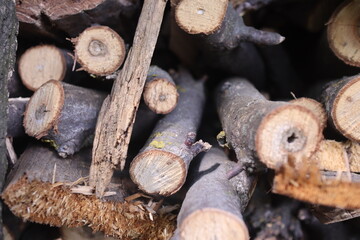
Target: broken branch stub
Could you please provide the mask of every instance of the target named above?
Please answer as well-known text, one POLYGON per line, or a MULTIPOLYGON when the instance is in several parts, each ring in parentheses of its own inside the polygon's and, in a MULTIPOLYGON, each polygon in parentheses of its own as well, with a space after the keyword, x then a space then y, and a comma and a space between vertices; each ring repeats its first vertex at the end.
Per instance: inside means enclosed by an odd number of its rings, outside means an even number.
POLYGON ((94 26, 86 29, 81 33, 78 37, 71 40, 74 45, 75 51, 76 60, 81 64, 83 70, 95 75, 101 76, 105 76, 113 73, 121 66, 124 61, 126 53, 125 45, 124 41, 119 34, 110 28, 106 26, 94 26))
POLYGON ((359 42, 360 35, 359 28, 358 30, 359 19, 360 3, 356 0, 348 0, 338 6, 338 7, 331 17, 327 26, 327 36, 330 47, 336 56, 340 59, 347 64, 354 66, 360 67, 360 53, 358 50, 360 47, 360 40, 359 42))
POLYGON ((178 98, 178 94, 176 86, 171 76, 164 70, 156 66, 151 66, 147 75, 146 82, 144 87, 143 96, 145 104, 154 112, 158 114, 167 114, 174 110, 177 104, 178 98))
POLYGON ((90 185, 95 187, 97 197, 103 196, 106 188, 110 182, 114 169, 118 166, 122 169, 124 168, 130 139, 138 107, 154 50, 162 21, 166 4, 167 1, 161 0, 147 1, 144 1, 144 3, 135 34, 133 43, 123 67, 115 81, 110 95, 105 99, 98 118, 95 135, 92 162, 90 173, 90 185))
POLYGON ((56 149, 60 156, 65 157, 73 154, 79 150, 94 133, 97 117, 106 94, 101 92, 76 86, 53 80, 51 80, 39 88, 30 99, 24 115, 24 125, 25 131, 28 135, 50 143, 56 149))
POLYGON ((260 167, 254 157, 258 157, 260 161, 270 168, 277 168, 286 162, 290 155, 300 162, 303 158, 309 158, 317 148, 322 137, 322 131, 320 122, 317 118, 311 111, 304 107, 289 103, 281 102, 268 101, 255 89, 253 85, 244 79, 236 78, 224 81, 219 87, 217 91, 217 109, 227 140, 235 151, 238 159, 248 168, 260 167))
POLYGON ((180 239, 188 240, 197 239, 227 239, 231 240, 240 239, 249 239, 249 233, 247 228, 243 219, 242 213, 245 209, 251 197, 254 186, 255 176, 248 176, 245 171, 228 181, 227 172, 234 167, 235 163, 230 161, 222 150, 218 148, 213 148, 203 156, 199 165, 198 172, 194 173, 194 179, 190 188, 187 192, 177 219, 177 229, 180 239))
POLYGON ((360 141, 360 117, 358 113, 360 110, 360 75, 356 75, 351 77, 346 77, 340 80, 333 81, 327 84, 322 92, 321 97, 321 101, 324 105, 331 125, 341 134, 347 138, 354 141, 360 141))
POLYGON ((203 82, 196 82, 188 72, 181 68, 175 80, 178 85, 180 94, 179 101, 176 108, 157 123, 153 131, 151 136, 141 151, 133 160, 130 167, 130 174, 132 179, 138 186, 142 190, 150 194, 167 196, 176 193, 184 183, 186 178, 189 165, 193 158, 199 153, 208 149, 212 146, 202 140, 195 142, 196 133, 200 123, 205 99, 203 82))
POLYGON ((245 25, 243 19, 236 12, 232 5, 226 0, 203 1, 199 0, 183 0, 176 6, 175 15, 176 21, 180 28, 190 34, 205 34, 201 37, 207 38, 208 43, 212 45, 216 48, 221 48, 232 49, 238 46, 241 41, 249 41, 257 44, 274 45, 281 43, 285 38, 277 33, 262 31, 245 25))

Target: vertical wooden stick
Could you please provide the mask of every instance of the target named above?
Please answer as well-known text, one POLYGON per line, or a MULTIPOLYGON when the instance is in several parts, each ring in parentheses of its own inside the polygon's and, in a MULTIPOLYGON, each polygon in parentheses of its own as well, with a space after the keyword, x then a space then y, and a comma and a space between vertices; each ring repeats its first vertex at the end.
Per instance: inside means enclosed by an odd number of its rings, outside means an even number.
POLYGON ((99 117, 95 135, 93 153, 93 160, 90 172, 90 185, 96 187, 96 194, 98 197, 103 195, 106 188, 109 183, 115 167, 119 165, 121 169, 124 169, 128 146, 137 110, 155 46, 159 32, 167 0, 145 0, 134 38, 133 46, 130 50, 122 70, 115 81, 110 95, 104 102, 99 117))

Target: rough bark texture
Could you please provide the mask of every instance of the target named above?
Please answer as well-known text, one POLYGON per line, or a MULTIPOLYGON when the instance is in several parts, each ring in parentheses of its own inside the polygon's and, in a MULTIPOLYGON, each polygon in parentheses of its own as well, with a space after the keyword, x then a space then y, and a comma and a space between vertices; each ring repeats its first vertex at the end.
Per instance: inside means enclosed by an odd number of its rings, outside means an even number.
POLYGON ((96 198, 91 188, 86 186, 89 169, 91 154, 91 149, 84 149, 70 158, 62 159, 53 151, 41 145, 32 145, 23 154, 9 177, 9 183, 1 196, 14 214, 26 220, 56 226, 78 227, 88 225, 95 231, 104 231, 106 235, 111 235, 121 239, 168 239, 175 228, 173 218, 170 214, 159 215, 153 212, 153 222, 149 216, 149 212, 130 202, 123 202, 127 194, 123 184, 123 179, 114 178, 110 190, 113 195, 108 197, 104 197, 106 201, 102 201, 96 198))
POLYGON ((294 159, 289 158, 288 164, 285 164, 276 172, 272 192, 288 196, 302 201, 306 201, 314 204, 318 204, 332 207, 352 209, 360 209, 360 175, 353 173, 342 174, 342 172, 331 172, 333 171, 320 172, 315 163, 310 162, 305 159, 303 161, 302 168, 298 169, 294 168, 294 159))
POLYGON ((321 223, 327 224, 339 222, 348 220, 354 218, 359 217, 360 215, 360 210, 358 209, 350 210, 352 209, 335 208, 318 205, 315 205, 311 206, 311 211, 321 223))
POLYGON ((44 142, 48 142, 56 149, 60 156, 64 157, 71 155, 80 150, 94 133, 97 119, 100 108, 106 94, 101 92, 72 85, 52 80, 47 83, 37 90, 31 98, 27 106, 24 118, 24 126, 27 134, 38 139, 42 138, 44 142))
POLYGON ((360 67, 360 52, 357 50, 360 48, 358 24, 358 13, 360 10, 360 6, 357 0, 348 0, 339 6, 332 16, 327 27, 327 32, 328 40, 329 44, 335 55, 347 64, 355 66, 360 67))
POLYGON ((242 213, 245 209, 253 192, 255 176, 250 176, 244 171, 229 181, 227 177, 227 172, 234 167, 236 163, 229 161, 224 152, 218 148, 213 148, 202 157, 199 167, 194 175, 195 177, 193 183, 187 193, 177 219, 177 223, 180 239, 249 239, 249 234, 246 226, 243 220, 242 213))
POLYGON ((98 24, 102 25, 106 25, 125 35, 129 38, 132 33, 126 33, 125 29, 130 29, 134 30, 134 23, 130 21, 139 8, 140 4, 140 1, 134 0, 85 0, 75 1, 67 0, 60 3, 55 0, 48 1, 42 0, 31 0, 27 1, 16 1, 17 16, 21 24, 21 30, 34 34, 34 32, 53 37, 59 33, 66 33, 66 36, 75 37, 88 27, 98 24))
POLYGON ((77 61, 82 65, 81 69, 86 71, 92 74, 100 76, 105 76, 114 73, 121 66, 124 61, 126 53, 125 43, 121 36, 114 31, 110 28, 106 26, 94 26, 86 29, 81 33, 78 37, 71 40, 74 45, 75 51, 75 57, 77 61))
POLYGON ((23 117, 26 107, 27 103, 29 102, 29 98, 11 98, 9 99, 8 108, 7 131, 7 136, 14 137, 20 137, 25 135, 25 131, 23 125, 23 117))
POLYGON ((183 69, 181 69, 175 79, 180 93, 179 102, 175 110, 170 113, 158 122, 146 144, 140 152, 131 163, 130 172, 132 180, 138 185, 140 189, 150 194, 169 195, 173 194, 178 191, 185 181, 187 174, 187 170, 192 159, 199 153, 210 148, 210 145, 201 141, 195 142, 197 132, 201 118, 205 99, 203 82, 196 82, 188 72, 183 69))
POLYGON ((217 107, 221 122, 226 135, 227 141, 235 151, 239 162, 248 170, 259 167, 259 162, 255 160, 257 158, 271 168, 278 168, 287 161, 288 156, 294 156, 299 164, 303 156, 310 157, 317 148, 322 137, 321 130, 321 126, 315 115, 309 110, 303 107, 283 102, 274 102, 266 100, 249 82, 243 79, 235 78, 224 81, 219 87, 217 91, 217 107))
MULTIPOLYGON (((18 29, 18 22, 15 15, 15 7, 13 1, 0 0, 0 41, 1 45, 0 50, 0 117, 1 115, 0 122, 0 190, 2 189, 8 164, 7 162, 6 153, 5 139, 7 126, 7 115, 8 95, 7 84, 12 75, 15 61, 15 54, 17 47, 17 42, 16 37, 18 29)), ((2 214, 2 203, 0 203, 0 239, 4 238, 3 237, 2 214)))
POLYGON ((97 124, 94 142, 93 159, 90 174, 90 185, 96 187, 97 197, 102 196, 110 180, 114 170, 118 165, 122 170, 125 165, 129 141, 131 136, 133 125, 148 71, 160 28, 166 4, 166 1, 160 0, 153 1, 145 0, 134 38, 133 45, 124 64, 124 67, 117 77, 114 83, 111 94, 105 100, 101 110, 97 124))
POLYGON ((346 77, 340 80, 333 81, 324 86, 324 89, 321 95, 321 101, 324 105, 327 113, 330 124, 332 126, 341 134, 347 138, 354 141, 360 141, 360 118, 358 114, 357 114, 360 110, 360 96, 359 92, 360 86, 360 75, 356 75, 351 77, 346 77))
POLYGON ((145 104, 153 111, 158 114, 167 114, 173 111, 176 106, 178 99, 178 94, 175 83, 170 75, 164 70, 156 66, 150 66, 149 70, 144 88, 143 96, 145 104))

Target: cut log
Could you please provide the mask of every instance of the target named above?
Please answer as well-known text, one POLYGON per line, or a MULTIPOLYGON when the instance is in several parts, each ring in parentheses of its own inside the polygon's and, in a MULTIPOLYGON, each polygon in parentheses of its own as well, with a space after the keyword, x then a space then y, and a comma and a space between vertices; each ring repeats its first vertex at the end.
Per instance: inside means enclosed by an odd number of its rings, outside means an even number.
POLYGON ((74 44, 76 60, 81 64, 83 70, 95 75, 104 76, 114 73, 122 64, 124 61, 126 53, 125 45, 124 41, 120 35, 110 28, 106 26, 94 26, 86 29, 81 33, 78 37, 71 40, 74 44))
POLYGON ((53 151, 41 145, 29 146, 22 155, 10 176, 9 183, 2 194, 2 198, 15 215, 25 220, 54 226, 79 227, 87 225, 91 227, 93 231, 102 231, 106 234, 122 239, 168 239, 175 228, 174 215, 170 214, 158 215, 154 211, 151 218, 148 211, 144 209, 140 200, 140 206, 130 202, 125 202, 124 197, 128 196, 121 179, 115 179, 110 188, 112 196, 105 197, 106 202, 95 198, 92 188, 86 186, 91 156, 91 149, 84 149, 67 159, 62 159, 53 151))
MULTIPOLYGON (((0 190, 2 190, 4 182, 8 167, 8 162, 6 156, 6 147, 5 140, 7 125, 7 119, 8 115, 7 111, 8 99, 8 82, 11 77, 13 73, 16 56, 17 43, 18 21, 17 21, 14 3, 14 1, 0 0, 0 41, 1 45, 0 50, 0 114, 0 182, 0 190)), ((0 201, 0 239, 3 239, 3 211, 2 204, 0 201)))
POLYGON ((339 6, 332 16, 327 27, 327 32, 328 40, 329 44, 335 55, 347 64, 354 66, 360 67, 360 53, 358 50, 360 47, 360 43, 359 39, 360 37, 358 27, 360 6, 359 2, 355 0, 348 0, 339 6))
POLYGON ((166 1, 160 0, 151 1, 147 0, 144 3, 134 38, 133 45, 124 64, 123 68, 115 80, 110 97, 106 98, 101 109, 96 127, 94 143, 93 160, 90 172, 90 185, 96 187, 96 195, 99 197, 103 195, 107 186, 109 183, 115 167, 119 166, 122 170, 125 165, 128 147, 136 114, 141 97, 143 89, 160 28, 166 4, 166 1))
MULTIPOLYGON (((8 87, 9 97, 12 98, 23 97, 27 97, 31 96, 32 92, 33 91, 28 90, 23 84, 17 71, 14 71, 11 77, 8 82, 8 87)), ((16 67, 15 67, 16 69, 18 68, 16 67)))
POLYGON ((25 112, 24 119, 24 127, 27 134, 38 139, 42 138, 44 142, 48 142, 56 149, 60 156, 65 157, 73 154, 86 144, 86 140, 94 133, 98 114, 102 103, 107 94, 104 93, 79 87, 53 80, 51 80, 39 88, 30 99, 25 112))
POLYGON ((332 207, 351 209, 360 209, 360 175, 353 173, 342 174, 341 172, 334 172, 330 171, 322 172, 316 167, 316 163, 310 162, 304 159, 302 166, 299 170, 294 167, 294 160, 290 156, 288 163, 285 164, 276 172, 272 190, 275 193, 285 195, 299 200, 321 205, 332 207))
POLYGON ((29 102, 29 98, 10 98, 8 104, 8 109, 7 130, 7 136, 14 137, 20 137, 25 135, 25 131, 23 125, 23 117, 26 107, 27 103, 29 102))
POLYGON ((199 153, 207 150, 212 146, 202 141, 195 142, 197 130, 199 126, 202 114, 205 99, 203 82, 196 82, 188 72, 181 68, 175 80, 179 87, 180 95, 179 102, 175 110, 167 115, 158 122, 146 144, 132 162, 130 168, 130 174, 132 179, 138 186, 142 190, 149 194, 166 196, 171 195, 178 191, 185 182, 189 165, 192 159, 199 153))
POLYGON ((351 209, 336 208, 323 206, 319 205, 315 205, 311 206, 311 211, 318 220, 322 223, 327 224, 339 222, 348 220, 354 218, 359 217, 360 215, 360 210, 358 209, 351 210, 351 209))
POLYGON ((317 163, 318 168, 321 170, 332 171, 353 172, 360 173, 360 146, 358 143, 349 141, 347 142, 338 142, 331 140, 323 140, 320 144, 318 149, 312 157, 313 161, 317 163))
POLYGON ((241 41, 247 41, 259 44, 274 45, 281 43, 285 38, 276 33, 261 31, 245 25, 242 18, 237 14, 233 7, 225 0, 207 1, 195 0, 183 0, 176 6, 175 15, 176 21, 180 27, 182 29, 190 34, 204 34, 210 44, 217 48, 228 49, 232 49, 238 46, 241 41))
POLYGON ((224 152, 217 148, 213 148, 203 156, 195 176, 193 183, 187 193, 177 219, 177 223, 180 239, 188 240, 197 239, 249 239, 249 233, 242 216, 242 213, 246 207, 253 191, 255 177, 243 172, 229 181, 227 177, 227 172, 234 167, 236 163, 229 161, 224 152))
POLYGON ((67 73, 71 71, 73 63, 72 59, 65 50, 62 50, 52 45, 40 45, 28 49, 21 57, 18 64, 18 71, 20 76, 23 83, 28 89, 33 91, 37 90, 40 86, 50 80, 55 80, 60 81, 64 80, 67 73))
POLYGON ((312 112, 317 118, 318 119, 322 129, 324 129, 326 126, 327 120, 327 116, 326 112, 321 103, 313 99, 309 98, 301 97, 303 98, 297 98, 290 101, 289 102, 293 104, 305 107, 312 111, 312 112))
POLYGON ((321 101, 324 105, 327 113, 330 124, 342 135, 351 140, 356 141, 360 141, 360 118, 357 113, 360 109, 360 96, 359 92, 360 86, 360 75, 356 75, 351 77, 346 77, 340 80, 330 82, 325 86, 323 91, 321 95, 321 101))
POLYGON ((137 13, 140 6, 140 1, 136 0, 82 0, 78 1, 66 0, 60 4, 55 0, 31 0, 27 1, 16 1, 17 16, 21 24, 21 30, 33 34, 35 33, 56 38, 56 35, 65 33, 68 37, 75 37, 88 27, 97 24, 110 26, 111 28, 115 27, 118 32, 129 30, 133 32, 134 28, 134 24, 130 22, 137 13))
POLYGON ((227 80, 220 85, 217 92, 217 107, 221 122, 226 135, 227 141, 235 151, 238 159, 248 169, 261 167, 255 159, 256 157, 269 168, 278 168, 287 161, 288 156, 293 156, 300 164, 303 157, 309 158, 317 148, 322 137, 322 129, 318 119, 311 111, 304 107, 282 102, 274 102, 266 100, 249 82, 243 79, 236 78, 227 80))
POLYGON ((148 73, 144 89, 143 94, 144 101, 149 108, 154 112, 158 114, 167 114, 174 110, 176 106, 178 99, 178 94, 175 83, 170 75, 164 70, 156 66, 151 66, 148 73))

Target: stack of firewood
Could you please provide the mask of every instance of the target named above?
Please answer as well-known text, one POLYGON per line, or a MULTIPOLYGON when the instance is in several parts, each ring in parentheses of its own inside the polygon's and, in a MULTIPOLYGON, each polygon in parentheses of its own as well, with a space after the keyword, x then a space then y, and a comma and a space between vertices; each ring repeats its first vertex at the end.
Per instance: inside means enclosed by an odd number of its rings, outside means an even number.
MULTIPOLYGON (((108 239, 101 234, 120 239, 248 239, 308 239, 317 230, 327 236, 323 223, 339 222, 360 216, 360 118, 358 114, 360 107, 360 73, 360 33, 358 27, 360 4, 357 0, 342 1, 224 0, 153 0, 29 1, 0 1, 0 41, 4 50, 0 52, 0 105, 1 119, 0 177, 1 197, 5 206, 3 223, 0 227, 0 239, 26 239, 10 226, 15 219, 58 227, 62 239, 108 239), (303 225, 310 225, 314 228, 309 232, 303 225)), ((338 229, 341 237, 349 239, 351 226, 342 225, 338 229)))

